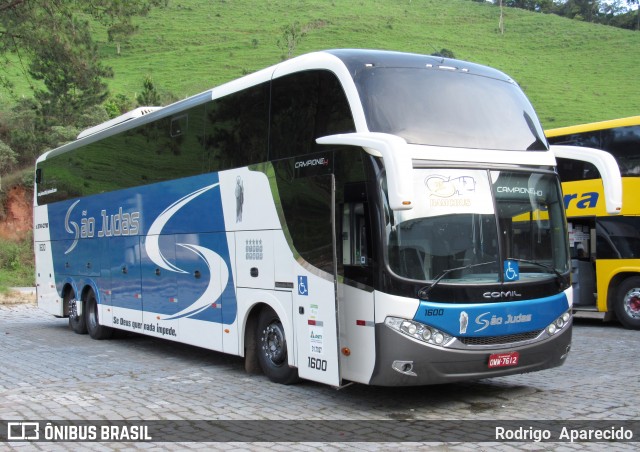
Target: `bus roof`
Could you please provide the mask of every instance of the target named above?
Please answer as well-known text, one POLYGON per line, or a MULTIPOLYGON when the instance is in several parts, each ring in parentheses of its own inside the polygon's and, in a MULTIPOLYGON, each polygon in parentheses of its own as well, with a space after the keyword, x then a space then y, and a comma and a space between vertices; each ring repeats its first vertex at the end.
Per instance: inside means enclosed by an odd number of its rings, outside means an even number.
POLYGON ((610 129, 620 127, 640 125, 640 116, 629 117, 616 119, 590 123, 545 130, 545 135, 548 137, 554 137, 593 131, 610 129))

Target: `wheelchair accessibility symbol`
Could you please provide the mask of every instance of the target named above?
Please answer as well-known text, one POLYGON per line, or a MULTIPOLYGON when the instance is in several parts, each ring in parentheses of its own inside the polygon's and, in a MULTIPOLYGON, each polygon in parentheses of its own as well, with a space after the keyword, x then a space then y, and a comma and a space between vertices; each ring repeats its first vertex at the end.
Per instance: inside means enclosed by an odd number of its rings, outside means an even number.
POLYGON ((508 260, 504 262, 504 275, 505 281, 515 281, 519 280, 519 264, 515 261, 508 260))
POLYGON ((307 296, 308 294, 308 287, 307 276, 298 276, 298 294, 300 295, 307 296))

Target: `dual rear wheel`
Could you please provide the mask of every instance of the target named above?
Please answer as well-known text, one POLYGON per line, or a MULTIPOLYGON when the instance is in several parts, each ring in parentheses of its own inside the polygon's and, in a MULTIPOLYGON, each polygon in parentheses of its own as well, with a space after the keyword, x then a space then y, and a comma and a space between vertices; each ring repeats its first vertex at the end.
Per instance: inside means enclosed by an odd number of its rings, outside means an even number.
MULTIPOLYGON (((298 379, 297 369, 288 366, 287 343, 284 328, 281 321, 273 309, 266 307, 261 310, 258 320, 256 339, 256 347, 258 354, 258 361, 263 372, 273 382, 283 384, 294 384, 298 379)), ((113 329, 99 324, 99 309, 95 294, 92 289, 87 293, 84 301, 77 301, 74 291, 70 290, 65 296, 64 301, 69 307, 69 324, 72 330, 79 334, 88 334, 94 339, 109 339, 113 333, 113 329), (82 313, 79 309, 78 303, 83 303, 82 313)))
POLYGON ((99 309, 96 297, 94 291, 90 289, 87 293, 84 301, 77 300, 73 290, 68 291, 64 298, 65 303, 69 306, 69 325, 74 332, 78 334, 88 334, 94 339, 102 340, 110 338, 113 333, 113 329, 99 324, 99 309), (80 313, 79 303, 82 303, 82 309, 80 313))

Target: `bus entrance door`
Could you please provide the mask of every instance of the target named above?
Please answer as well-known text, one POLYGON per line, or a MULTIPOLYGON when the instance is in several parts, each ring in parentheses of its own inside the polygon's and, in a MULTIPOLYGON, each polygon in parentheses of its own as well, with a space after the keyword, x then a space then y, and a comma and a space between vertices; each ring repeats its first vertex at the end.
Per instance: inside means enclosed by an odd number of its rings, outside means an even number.
POLYGON ((309 182, 318 186, 324 186, 328 189, 314 193, 325 198, 316 205, 322 206, 324 221, 318 225, 315 233, 330 238, 324 250, 317 250, 317 262, 324 262, 321 269, 300 261, 294 264, 295 285, 293 291, 296 346, 296 353, 299 377, 336 386, 340 385, 340 373, 338 355, 338 341, 336 281, 335 186, 335 178, 333 174, 311 177, 309 182))

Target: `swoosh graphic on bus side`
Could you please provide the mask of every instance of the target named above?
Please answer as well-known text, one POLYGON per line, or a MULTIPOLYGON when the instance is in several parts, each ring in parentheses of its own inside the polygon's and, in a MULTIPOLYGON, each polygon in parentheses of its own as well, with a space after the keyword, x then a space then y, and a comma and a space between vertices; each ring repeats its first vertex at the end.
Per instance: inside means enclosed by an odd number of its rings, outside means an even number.
POLYGON ((163 211, 154 221, 148 231, 145 243, 145 249, 151 261, 163 269, 179 273, 188 273, 170 262, 164 257, 160 249, 159 240, 162 230, 168 221, 185 205, 195 198, 209 190, 219 186, 219 182, 212 185, 204 187, 187 195, 175 202, 163 211))
POLYGON ((176 244, 192 251, 204 260, 210 271, 211 278, 206 289, 200 297, 193 303, 181 311, 164 318, 161 320, 171 320, 183 317, 190 317, 199 313, 208 308, 220 298, 224 289, 227 285, 229 277, 229 271, 226 264, 220 255, 207 248, 191 244, 178 243, 176 244), (217 284, 213 277, 215 275, 220 275, 219 285, 217 284), (220 271, 216 271, 219 267, 220 271))
POLYGON ((65 219, 65 224, 64 224, 66 232, 71 234, 75 234, 74 242, 72 244, 65 252, 65 255, 70 253, 76 246, 78 242, 79 238, 79 228, 77 223, 73 221, 69 222, 70 216, 72 211, 75 207, 81 200, 77 200, 71 205, 66 214, 65 219), (72 226, 75 231, 71 230, 70 225, 72 226))

